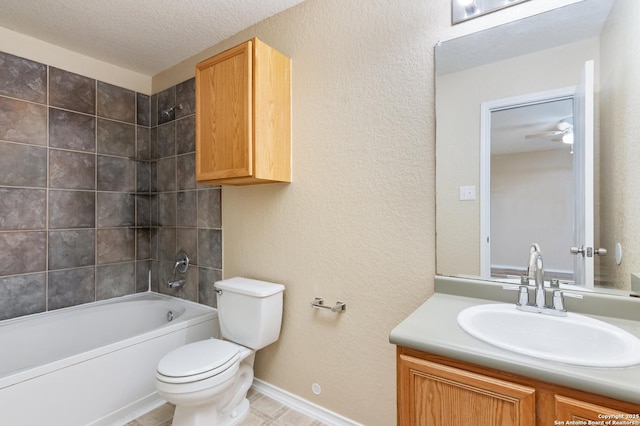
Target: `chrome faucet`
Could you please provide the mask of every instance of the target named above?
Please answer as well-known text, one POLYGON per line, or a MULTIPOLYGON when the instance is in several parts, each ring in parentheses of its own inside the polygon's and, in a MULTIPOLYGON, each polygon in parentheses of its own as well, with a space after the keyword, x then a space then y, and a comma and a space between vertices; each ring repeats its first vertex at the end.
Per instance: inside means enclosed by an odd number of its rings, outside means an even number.
POLYGON ((533 243, 530 248, 530 252, 527 273, 527 277, 530 279, 534 279, 535 283, 535 306, 541 309, 544 308, 546 304, 546 300, 544 286, 544 276, 543 259, 541 254, 539 245, 537 243, 533 243))
POLYGON ((553 293, 553 306, 546 306, 546 295, 544 287, 544 275, 543 260, 538 243, 533 243, 530 247, 529 259, 526 276, 524 276, 523 283, 533 279, 535 282, 535 304, 529 304, 529 298, 528 285, 522 285, 518 286, 510 285, 504 285, 502 289, 511 290, 516 290, 519 292, 516 306, 518 310, 529 312, 558 316, 567 316, 567 312, 564 306, 564 296, 582 299, 582 295, 555 290, 553 293))
POLYGON ((177 279, 177 275, 178 271, 182 276, 186 272, 189 266, 189 259, 185 252, 179 252, 176 258, 176 262, 174 266, 173 275, 174 279, 167 282, 167 286, 170 288, 177 288, 185 285, 186 281, 184 278, 177 279))
POLYGON ((170 288, 175 288, 183 286, 186 282, 185 279, 176 279, 178 280, 174 280, 168 281, 167 286, 170 288))

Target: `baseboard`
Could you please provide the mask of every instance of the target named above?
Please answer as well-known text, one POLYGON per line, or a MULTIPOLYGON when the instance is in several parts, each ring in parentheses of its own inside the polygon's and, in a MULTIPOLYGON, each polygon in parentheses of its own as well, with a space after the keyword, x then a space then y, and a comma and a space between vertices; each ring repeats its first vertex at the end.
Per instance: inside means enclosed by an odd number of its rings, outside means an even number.
POLYGON ((125 425, 129 422, 157 408, 166 403, 157 392, 153 392, 145 397, 110 414, 92 422, 87 426, 104 426, 125 425))
POLYGON ((327 424, 334 426, 363 426, 362 424, 349 419, 293 394, 263 381, 259 379, 254 379, 253 384, 253 388, 257 391, 269 397, 294 410, 327 424))

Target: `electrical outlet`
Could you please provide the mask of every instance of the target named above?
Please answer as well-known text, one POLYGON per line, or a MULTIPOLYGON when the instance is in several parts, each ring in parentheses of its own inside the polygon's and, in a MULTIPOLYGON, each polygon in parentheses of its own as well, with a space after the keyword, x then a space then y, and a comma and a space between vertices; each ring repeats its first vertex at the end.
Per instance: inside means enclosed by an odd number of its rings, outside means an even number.
POLYGON ((460 186, 459 189, 459 200, 464 201, 476 200, 476 187, 474 186, 460 186))

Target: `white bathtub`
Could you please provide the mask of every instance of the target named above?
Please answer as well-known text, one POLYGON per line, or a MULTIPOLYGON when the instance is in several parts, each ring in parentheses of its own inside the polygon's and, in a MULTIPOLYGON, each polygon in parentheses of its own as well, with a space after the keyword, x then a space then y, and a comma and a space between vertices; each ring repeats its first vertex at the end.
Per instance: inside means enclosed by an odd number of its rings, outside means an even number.
POLYGON ((154 293, 142 293, 9 320, 0 321, 0 424, 22 426, 72 426, 121 424, 132 416, 158 404, 161 400, 154 388, 155 369, 160 358, 174 348, 193 341, 219 336, 217 311, 210 307, 154 293))

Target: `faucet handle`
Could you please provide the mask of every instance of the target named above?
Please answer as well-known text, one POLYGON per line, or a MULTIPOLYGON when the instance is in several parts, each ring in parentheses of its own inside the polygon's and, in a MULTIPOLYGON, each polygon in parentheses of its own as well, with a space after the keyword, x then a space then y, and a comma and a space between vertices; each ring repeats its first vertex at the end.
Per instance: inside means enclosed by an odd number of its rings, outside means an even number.
POLYGON ((174 276, 176 275, 176 271, 182 273, 180 274, 184 274, 187 270, 189 266, 189 262, 190 262, 188 255, 184 252, 183 253, 182 251, 177 254, 174 269, 174 276))
POLYGON ((567 292, 560 290, 553 290, 553 308, 558 311, 565 312, 567 311, 564 307, 564 296, 572 298, 583 299, 583 295, 575 293, 567 292))
POLYGON ((529 298, 528 287, 525 285, 520 285, 520 286, 505 284, 507 285, 503 285, 503 289, 508 290, 515 291, 519 291, 518 298, 518 302, 515 304, 519 306, 523 305, 527 305, 529 302, 529 298))

